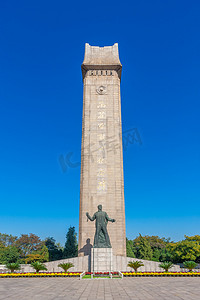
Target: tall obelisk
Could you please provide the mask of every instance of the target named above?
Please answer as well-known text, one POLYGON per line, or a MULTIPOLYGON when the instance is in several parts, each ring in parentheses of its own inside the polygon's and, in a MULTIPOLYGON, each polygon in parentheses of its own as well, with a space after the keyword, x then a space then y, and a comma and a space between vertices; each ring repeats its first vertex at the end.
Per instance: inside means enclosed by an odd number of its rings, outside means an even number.
POLYGON ((82 67, 82 71, 84 87, 83 100, 82 137, 81 164, 80 204, 79 227, 79 256, 88 255, 94 239, 95 227, 92 222, 87 222, 86 211, 93 215, 97 210, 97 205, 102 204, 103 210, 107 212, 109 216, 117 220, 112 225, 108 224, 108 231, 114 255, 126 256, 125 210, 124 203, 123 153, 122 152, 122 134, 121 111, 120 83, 122 66, 119 59, 118 48, 117 43, 112 46, 104 47, 100 47, 85 45, 85 55, 82 67))

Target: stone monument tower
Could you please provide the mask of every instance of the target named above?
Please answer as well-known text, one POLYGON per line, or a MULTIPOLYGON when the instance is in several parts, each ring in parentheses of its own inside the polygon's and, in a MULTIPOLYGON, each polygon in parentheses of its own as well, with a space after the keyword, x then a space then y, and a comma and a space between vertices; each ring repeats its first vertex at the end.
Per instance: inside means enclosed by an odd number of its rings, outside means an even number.
POLYGON ((122 66, 119 59, 118 48, 118 44, 106 47, 98 47, 85 44, 85 55, 82 67, 82 73, 84 86, 83 101, 82 136, 81 165, 80 205, 79 226, 79 256, 88 255, 93 244, 95 229, 92 222, 87 222, 86 212, 93 214, 97 209, 98 204, 102 204, 104 210, 116 220, 112 225, 108 224, 108 228, 113 254, 119 256, 126 256, 125 212, 124 203, 124 189, 123 166, 121 113, 120 83, 122 66))

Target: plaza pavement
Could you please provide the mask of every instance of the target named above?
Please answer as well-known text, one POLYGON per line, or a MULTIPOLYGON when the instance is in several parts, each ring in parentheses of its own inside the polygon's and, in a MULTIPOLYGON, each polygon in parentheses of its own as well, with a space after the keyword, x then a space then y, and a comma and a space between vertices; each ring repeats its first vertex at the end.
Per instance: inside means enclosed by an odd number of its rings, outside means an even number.
POLYGON ((0 279, 0 299, 31 300, 37 299, 48 300, 80 299, 84 300, 88 299, 95 300, 127 299, 144 300, 170 299, 171 300, 179 299, 195 300, 200 299, 200 278, 193 277, 183 278, 168 278, 164 277, 162 278, 134 278, 114 279, 86 279, 80 280, 76 278, 6 278, 0 279))

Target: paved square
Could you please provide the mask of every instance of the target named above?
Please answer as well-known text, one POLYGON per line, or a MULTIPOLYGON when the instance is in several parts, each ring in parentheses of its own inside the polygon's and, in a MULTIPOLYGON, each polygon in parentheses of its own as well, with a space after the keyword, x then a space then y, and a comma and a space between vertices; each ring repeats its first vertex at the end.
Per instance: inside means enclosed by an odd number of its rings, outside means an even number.
POLYGON ((195 278, 134 278, 114 279, 94 279, 96 280, 84 279, 82 280, 71 278, 8 278, 0 279, 0 299, 31 300, 37 299, 46 300, 80 299, 84 300, 89 299, 103 299, 107 300, 116 299, 128 299, 143 300, 154 299, 152 300, 168 299, 172 300, 179 299, 195 300, 200 299, 200 278, 193 277, 195 278))

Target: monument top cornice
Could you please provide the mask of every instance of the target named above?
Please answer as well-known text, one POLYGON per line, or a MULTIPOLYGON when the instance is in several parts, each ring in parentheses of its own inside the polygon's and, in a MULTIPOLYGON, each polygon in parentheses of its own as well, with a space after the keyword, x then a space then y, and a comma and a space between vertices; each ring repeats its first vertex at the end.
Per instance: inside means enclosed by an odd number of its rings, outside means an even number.
POLYGON ((112 46, 99 47, 97 46, 92 46, 87 43, 85 45, 85 53, 84 60, 81 67, 82 68, 82 72, 83 78, 84 78, 87 71, 90 70, 97 70, 99 69, 104 70, 108 70, 108 69, 117 71, 119 78, 121 78, 121 73, 122 65, 119 59, 118 44, 119 43, 116 43, 112 46))

